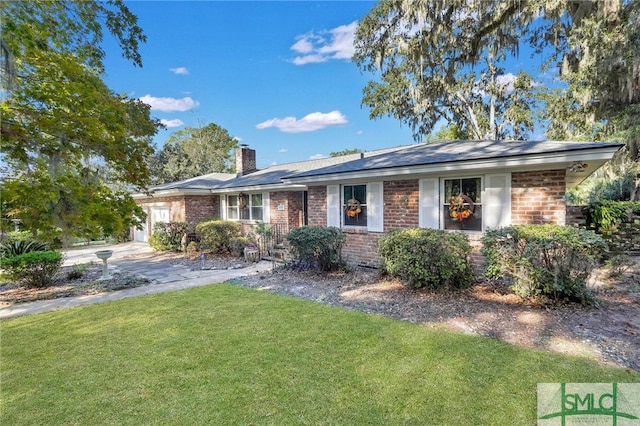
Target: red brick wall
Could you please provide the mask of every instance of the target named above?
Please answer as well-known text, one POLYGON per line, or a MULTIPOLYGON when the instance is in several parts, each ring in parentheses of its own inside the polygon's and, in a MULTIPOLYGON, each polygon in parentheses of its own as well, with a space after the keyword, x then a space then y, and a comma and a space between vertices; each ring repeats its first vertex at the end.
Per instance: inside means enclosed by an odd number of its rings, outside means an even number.
POLYGON ((375 267, 379 266, 381 261, 377 251, 377 246, 378 240, 385 234, 381 233, 369 232, 365 229, 342 229, 347 236, 342 251, 343 259, 347 264, 352 265, 375 267))
POLYGON ((288 192, 288 201, 287 205, 288 215, 288 229, 291 229, 303 226, 303 212, 304 204, 303 200, 304 194, 302 191, 297 191, 293 192, 288 192))
POLYGON ((277 223, 288 223, 288 213, 287 209, 288 201, 286 192, 279 192, 275 193, 270 193, 270 223, 274 224, 277 223), (285 210, 278 210, 279 205, 284 206, 285 210))
POLYGON ((187 222, 194 225, 199 223, 216 217, 220 217, 220 200, 219 195, 191 195, 185 197, 186 211, 185 216, 187 222))
POLYGON ((314 187, 308 187, 308 224, 312 226, 326 226, 327 222, 327 211, 326 186, 316 186, 314 187))
POLYGON ((220 199, 218 195, 190 195, 186 196, 153 197, 148 199, 139 200, 135 201, 148 212, 150 207, 164 207, 169 208, 169 213, 170 221, 175 222, 187 222, 191 224, 196 224, 205 220, 220 216, 220 199))
POLYGON ((277 223, 287 225, 287 229, 292 229, 302 226, 303 198, 303 191, 289 191, 287 192, 276 192, 270 194, 270 222, 273 224, 277 223), (278 206, 283 206, 285 210, 279 210, 278 206))
POLYGON ((384 202, 384 230, 387 231, 394 229, 409 228, 417 228, 419 225, 419 180, 413 180, 391 181, 384 182, 384 188, 383 192, 384 202))
MULTIPOLYGON (((546 223, 565 224, 566 218, 566 205, 564 200, 566 184, 565 170, 555 170, 551 171, 527 172, 512 172, 512 224, 542 224, 546 223)), ((418 227, 419 213, 419 180, 414 180, 384 181, 384 232, 396 229, 418 227)), ((347 237, 343 250, 343 256, 347 263, 355 265, 378 266, 380 261, 377 255, 377 241, 384 234, 369 232, 365 229, 343 229, 347 237)), ((308 187, 309 213, 309 225, 326 226, 326 187, 322 186, 308 187)), ((472 258, 477 265, 481 265, 480 243, 481 233, 468 234, 473 249, 472 258)))
POLYGON ((560 170, 529 172, 518 172, 512 173, 512 224, 555 224, 564 225, 566 214, 565 194, 566 182, 566 170, 560 170))

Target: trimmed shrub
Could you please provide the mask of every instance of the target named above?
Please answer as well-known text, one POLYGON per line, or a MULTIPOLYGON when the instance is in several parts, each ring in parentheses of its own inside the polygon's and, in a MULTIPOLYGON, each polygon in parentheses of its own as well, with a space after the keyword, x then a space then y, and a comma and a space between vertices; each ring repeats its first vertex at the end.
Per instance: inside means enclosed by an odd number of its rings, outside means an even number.
POLYGON ((608 248, 604 239, 591 231, 574 227, 546 224, 548 225, 516 225, 487 231, 482 240, 483 244, 482 253, 486 258, 485 269, 486 277, 491 280, 504 280, 519 297, 557 301, 561 300, 574 301, 587 305, 595 302, 594 295, 586 288, 586 281, 592 271, 608 248))
POLYGON ((200 249, 215 253, 233 253, 232 241, 241 236, 241 225, 239 222, 215 220, 198 223, 195 230, 200 242, 200 249))
POLYGON ((306 267, 317 269, 323 271, 329 271, 338 269, 344 266, 342 259, 342 247, 346 237, 341 230, 335 227, 308 226, 293 229, 285 236, 291 246, 293 258, 306 267))
POLYGON ((37 241, 33 240, 27 240, 18 239, 14 240, 5 242, 0 245, 0 255, 3 257, 13 257, 21 255, 26 253, 40 251, 48 251, 49 247, 47 243, 37 241))
POLYGON ((187 234, 189 226, 186 222, 155 222, 153 229, 153 233, 149 240, 149 244, 154 250, 163 251, 182 251, 182 239, 187 234))
POLYGON ((465 234, 460 232, 449 232, 442 230, 414 228, 391 231, 380 239, 378 243, 378 252, 383 260, 383 267, 384 271, 416 288, 424 287, 432 289, 444 288, 451 289, 459 289, 467 287, 473 282, 473 268, 469 258, 471 247, 465 234))
POLYGON ((61 253, 53 251, 33 251, 12 257, 6 257, 0 258, 0 267, 4 269, 10 280, 16 281, 21 283, 28 287, 44 287, 48 286, 52 283, 53 278, 60 269, 63 259, 61 253))

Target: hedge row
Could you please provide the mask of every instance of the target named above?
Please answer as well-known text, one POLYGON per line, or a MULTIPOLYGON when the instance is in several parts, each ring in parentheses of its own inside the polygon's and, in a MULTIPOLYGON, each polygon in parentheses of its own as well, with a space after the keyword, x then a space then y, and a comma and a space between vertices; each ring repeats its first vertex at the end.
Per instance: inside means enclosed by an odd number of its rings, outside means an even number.
MULTIPOLYGON (((482 253, 485 258, 485 275, 490 281, 507 283, 517 296, 542 300, 569 300, 588 304, 595 300, 585 285, 588 276, 608 249, 606 241, 594 232, 569 226, 549 225, 517 225, 487 231, 482 238, 482 253)), ((470 258, 471 248, 466 233, 417 228, 390 231, 379 239, 378 252, 382 260, 382 270, 416 288, 443 289, 461 289, 470 286, 474 280, 473 265, 470 258)), ((332 227, 307 226, 291 230, 286 236, 293 256, 299 265, 324 271, 343 268, 342 249, 346 236, 340 229, 332 227)), ((240 222, 213 220, 198 224, 195 229, 200 249, 212 252, 242 254, 242 250, 249 240, 241 235, 240 222)), ((163 226, 158 233, 174 238, 167 243, 175 245, 186 230, 186 224, 174 224, 173 227, 163 226)))

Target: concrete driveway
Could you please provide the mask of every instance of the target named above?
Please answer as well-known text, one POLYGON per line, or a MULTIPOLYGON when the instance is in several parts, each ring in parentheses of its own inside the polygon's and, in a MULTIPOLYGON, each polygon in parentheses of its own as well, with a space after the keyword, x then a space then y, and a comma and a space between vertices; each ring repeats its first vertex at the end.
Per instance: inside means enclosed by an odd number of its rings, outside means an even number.
POLYGON ((129 242, 120 244, 104 245, 100 245, 77 247, 62 251, 65 256, 63 266, 71 266, 77 264, 87 263, 92 261, 98 263, 103 262, 94 254, 98 251, 105 250, 112 250, 113 254, 109 261, 115 260, 130 256, 139 254, 152 253, 153 250, 148 243, 140 242, 129 242))

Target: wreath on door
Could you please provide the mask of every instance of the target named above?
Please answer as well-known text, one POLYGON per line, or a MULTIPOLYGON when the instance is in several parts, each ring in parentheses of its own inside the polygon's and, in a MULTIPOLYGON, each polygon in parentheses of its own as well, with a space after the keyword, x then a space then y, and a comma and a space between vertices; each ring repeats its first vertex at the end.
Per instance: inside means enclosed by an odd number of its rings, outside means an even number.
POLYGON ((475 205, 471 198, 463 194, 455 196, 452 196, 449 201, 449 214, 452 219, 461 221, 470 217, 474 214, 475 210, 475 205))
POLYGON ((361 203, 356 199, 354 198, 350 198, 346 203, 346 213, 348 217, 353 218, 357 217, 362 211, 361 208, 361 203))

